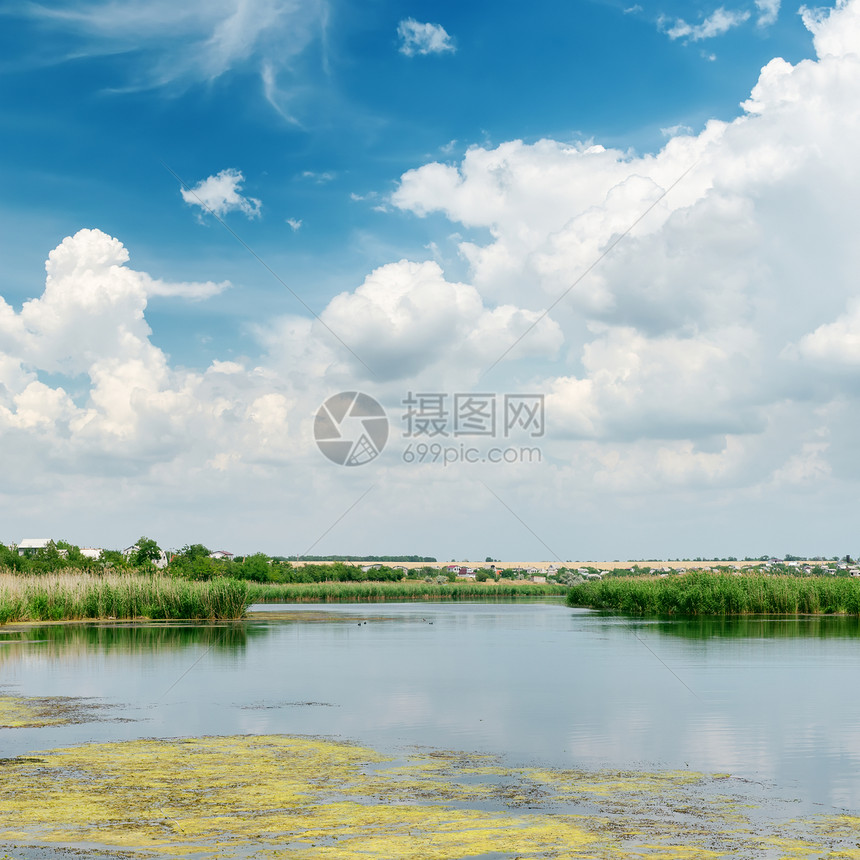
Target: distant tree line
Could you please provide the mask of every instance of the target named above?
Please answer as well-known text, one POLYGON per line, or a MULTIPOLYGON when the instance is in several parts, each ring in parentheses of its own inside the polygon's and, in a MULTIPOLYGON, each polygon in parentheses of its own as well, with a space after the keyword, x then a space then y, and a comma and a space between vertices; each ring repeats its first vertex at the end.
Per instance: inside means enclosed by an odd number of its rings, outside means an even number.
POLYGON ((293 561, 324 562, 328 561, 337 562, 351 561, 358 562, 385 562, 434 563, 438 560, 434 557, 428 557, 413 555, 356 556, 334 555, 321 556, 309 555, 287 557, 281 556, 272 557, 280 561, 293 561))
POLYGON ((212 551, 203 544, 189 544, 176 551, 164 552, 153 539, 142 535, 128 554, 115 550, 102 550, 98 558, 85 557, 79 547, 63 540, 51 541, 43 548, 25 550, 22 555, 16 548, 0 544, 0 569, 22 574, 37 575, 72 569, 91 573, 114 572, 143 572, 193 580, 207 580, 221 576, 260 582, 287 583, 291 582, 308 583, 324 581, 396 581, 404 578, 404 572, 381 564, 365 572, 361 566, 345 564, 341 561, 330 564, 308 564, 298 567, 283 557, 271 557, 263 553, 231 558, 211 558, 212 551))
MULTIPOLYGON (((189 544, 176 551, 164 552, 153 539, 141 535, 131 551, 102 550, 98 559, 85 556, 79 547, 64 540, 50 541, 45 548, 25 550, 21 555, 16 548, 0 544, 0 569, 22 574, 37 575, 71 569, 96 574, 106 572, 143 572, 191 580, 208 580, 222 576, 265 583, 294 583, 419 580, 442 582, 456 580, 456 572, 424 564, 405 571, 392 568, 386 561, 436 562, 431 558, 415 556, 376 556, 346 559, 303 557, 313 563, 295 564, 293 559, 260 553, 230 558, 212 557, 211 549, 202 544, 189 544)), ((804 566, 788 566, 796 557, 787 554, 782 562, 768 562, 765 571, 795 576, 852 575, 846 566, 854 564, 851 556, 809 559, 804 566)), ((633 564, 628 568, 602 570, 592 565, 586 565, 582 572, 611 577, 649 576, 654 569, 651 565, 633 564)), ((474 570, 476 581, 525 579, 528 575, 521 570, 485 567, 474 570)), ((547 581, 571 585, 583 579, 577 571, 560 566, 556 572, 547 575, 547 581)))

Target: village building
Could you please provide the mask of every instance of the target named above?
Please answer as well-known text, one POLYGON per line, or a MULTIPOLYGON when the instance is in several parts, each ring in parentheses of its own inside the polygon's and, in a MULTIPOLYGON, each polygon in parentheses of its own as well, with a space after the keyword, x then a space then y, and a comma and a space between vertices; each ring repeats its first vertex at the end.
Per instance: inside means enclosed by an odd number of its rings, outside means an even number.
POLYGON ((33 554, 38 551, 46 549, 51 542, 51 539, 44 539, 40 538, 36 539, 30 538, 24 538, 17 546, 17 550, 19 555, 33 554))

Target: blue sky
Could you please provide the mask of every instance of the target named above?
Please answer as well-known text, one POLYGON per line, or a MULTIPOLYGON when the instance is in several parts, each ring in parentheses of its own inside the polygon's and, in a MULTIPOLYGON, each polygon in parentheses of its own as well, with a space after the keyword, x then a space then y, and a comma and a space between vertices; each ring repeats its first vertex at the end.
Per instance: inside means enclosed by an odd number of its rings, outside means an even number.
POLYGON ((181 4, 89 1, 9 4, 0 29, 0 249, 7 324, 0 328, 0 355, 6 357, 0 433, 17 463, 6 492, 6 542, 46 531, 85 543, 119 545, 148 530, 168 545, 226 539, 234 549, 299 552, 306 535, 326 536, 314 552, 423 552, 447 556, 594 557, 842 551, 841 500, 854 492, 853 446, 834 442, 853 407, 853 297, 841 206, 822 191, 854 180, 838 170, 852 144, 854 53, 834 33, 853 33, 857 2, 814 11, 772 0, 735 4, 651 2, 361 4, 252 0, 181 4), (315 448, 310 431, 316 406, 336 390, 369 390, 395 415, 407 390, 464 391, 490 387, 496 392, 540 391, 547 396, 548 437, 540 470, 488 471, 505 510, 474 468, 408 470, 402 462, 333 471, 315 448), (539 316, 653 202, 656 213, 543 319, 539 316), (393 502, 389 517, 358 513, 326 531, 369 484, 393 502), (70 257, 54 297, 24 309, 45 291, 44 260, 67 238, 70 257), (798 529, 812 491, 834 503, 826 522, 798 529), (763 501, 781 514, 758 535, 748 515, 763 501), (302 302, 376 371, 368 375, 314 319, 302 302), (202 381, 214 364, 231 363, 229 391, 202 381), (804 286, 826 261, 828 286, 813 301, 804 286), (671 525, 692 506, 703 510, 679 536, 671 525), (484 370, 520 335, 524 343, 486 377, 484 370), (786 109, 795 91, 808 93, 807 116, 786 109), (742 108, 766 66, 758 106, 742 108), (810 127, 827 128, 831 164, 810 127), (468 497, 470 530, 451 511, 468 497), (783 409, 794 434, 771 426, 783 409), (417 484, 426 505, 403 504, 417 484), (199 512, 177 517, 163 499, 199 512), (130 259, 114 257, 110 237, 123 244, 130 259), (666 191, 694 163, 699 165, 676 191, 666 191), (694 403, 709 390, 717 406, 694 403), (571 538, 569 522, 588 524, 571 538), (291 480, 307 489, 284 494, 291 480))

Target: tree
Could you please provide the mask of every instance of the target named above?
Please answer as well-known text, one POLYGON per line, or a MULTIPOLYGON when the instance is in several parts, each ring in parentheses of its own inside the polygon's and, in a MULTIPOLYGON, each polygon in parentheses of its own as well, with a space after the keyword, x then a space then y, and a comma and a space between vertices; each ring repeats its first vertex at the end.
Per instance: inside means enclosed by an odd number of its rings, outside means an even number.
POLYGON ((268 556, 262 553, 256 553, 246 558, 242 567, 245 578, 262 582, 270 581, 272 578, 272 568, 270 564, 268 556))
POLYGON ((136 547, 131 557, 132 564, 136 566, 145 566, 156 563, 162 556, 162 551, 155 541, 145 536, 141 536, 136 543, 136 547))
POLYGON ((211 555, 211 551, 205 546, 201 544, 194 544, 190 545, 186 545, 179 551, 178 555, 187 559, 193 561, 203 558, 207 558, 211 555))
POLYGON ((57 540, 56 546, 61 555, 65 552, 65 558, 70 562, 82 562, 84 558, 79 547, 63 540, 57 540))

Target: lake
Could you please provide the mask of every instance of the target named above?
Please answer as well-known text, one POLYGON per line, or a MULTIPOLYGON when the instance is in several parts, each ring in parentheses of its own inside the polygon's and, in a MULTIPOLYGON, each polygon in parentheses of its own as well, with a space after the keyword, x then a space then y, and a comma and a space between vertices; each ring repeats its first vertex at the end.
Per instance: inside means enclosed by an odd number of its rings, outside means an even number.
POLYGON ((724 772, 751 782, 759 792, 793 803, 798 811, 822 813, 860 810, 860 619, 843 617, 775 618, 682 621, 623 619, 544 600, 531 602, 257 606, 251 620, 234 624, 85 624, 0 628, 0 682, 6 695, 91 697, 108 707, 92 723, 0 730, 3 757, 86 742, 158 737, 248 734, 312 735, 353 741, 386 753, 416 747, 495 753, 512 766, 724 772))

